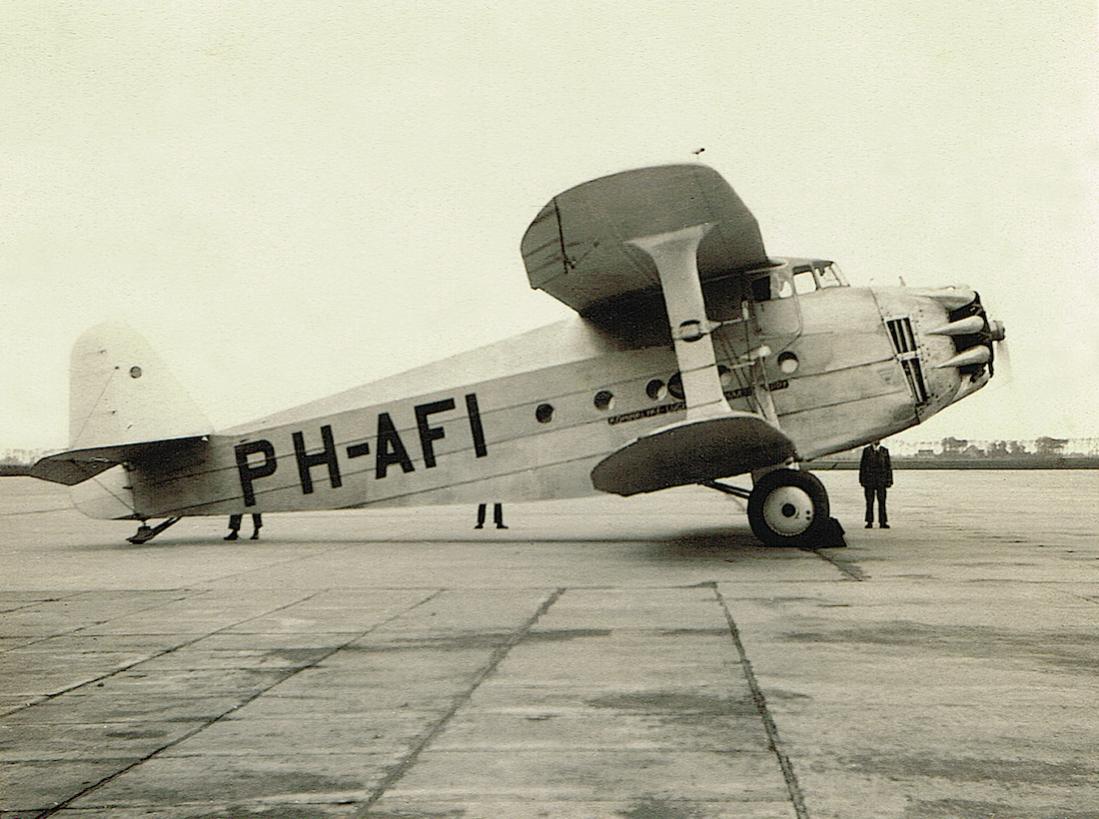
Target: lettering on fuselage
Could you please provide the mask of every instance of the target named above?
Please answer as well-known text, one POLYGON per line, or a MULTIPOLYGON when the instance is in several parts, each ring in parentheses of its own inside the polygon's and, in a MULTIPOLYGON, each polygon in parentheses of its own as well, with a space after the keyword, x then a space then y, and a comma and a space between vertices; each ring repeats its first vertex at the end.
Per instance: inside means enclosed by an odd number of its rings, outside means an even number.
MULTIPOLYGON (((685 400, 672 403, 649 407, 644 409, 609 417, 607 421, 609 425, 614 425, 685 410, 687 406, 685 400)), ((728 390, 723 393, 727 400, 737 399, 751 396, 753 387, 742 387, 734 390, 728 390)), ((788 380, 774 381, 768 385, 768 391, 774 391, 784 389, 790 385, 788 380)))
MULTIPOLYGON (((317 433, 305 430, 291 432, 300 488, 303 495, 314 493, 314 469, 326 469, 330 486, 335 489, 343 485, 336 435, 330 423, 319 427, 320 446, 315 445, 317 433)), ((346 446, 345 452, 347 459, 357 459, 374 453, 374 479, 384 479, 392 466, 400 466, 402 473, 414 472, 415 466, 407 447, 389 412, 382 412, 377 415, 373 451, 369 442, 363 441, 346 446)), ((274 475, 279 465, 274 446, 268 439, 259 439, 238 444, 234 449, 238 474, 245 507, 256 506, 256 481, 274 475)), ((432 469, 439 463, 434 444, 447 436, 445 426, 431 417, 457 409, 453 397, 414 406, 413 410, 424 469, 432 469)), ((464 396, 475 458, 487 457, 488 450, 476 395, 471 393, 464 396)))

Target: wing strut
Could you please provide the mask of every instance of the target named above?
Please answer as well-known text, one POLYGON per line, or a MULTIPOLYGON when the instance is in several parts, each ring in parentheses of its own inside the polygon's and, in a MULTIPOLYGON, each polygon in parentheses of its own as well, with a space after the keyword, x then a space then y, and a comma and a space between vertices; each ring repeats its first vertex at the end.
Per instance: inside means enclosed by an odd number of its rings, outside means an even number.
POLYGON ((635 439, 600 461, 591 471, 593 486, 598 490, 626 496, 686 484, 704 482, 778 464, 797 456, 792 440, 758 414, 731 410, 722 390, 711 333, 718 325, 707 318, 697 267, 697 249, 712 224, 704 223, 668 232, 639 237, 627 242, 650 256, 657 267, 687 406, 687 419, 635 439))
POLYGON ((719 325, 707 319, 697 266, 697 250, 703 238, 713 225, 706 223, 664 233, 637 238, 626 242, 640 249, 653 259, 659 275, 687 406, 687 418, 691 421, 732 413, 725 398, 718 373, 711 333, 719 325))

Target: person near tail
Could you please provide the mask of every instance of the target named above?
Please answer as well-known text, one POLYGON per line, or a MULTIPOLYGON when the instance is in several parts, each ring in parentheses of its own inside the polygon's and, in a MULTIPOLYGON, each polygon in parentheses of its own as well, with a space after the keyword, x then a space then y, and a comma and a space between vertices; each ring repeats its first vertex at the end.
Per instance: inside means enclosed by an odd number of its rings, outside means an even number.
MULTIPOLYGON (((510 528, 504 524, 503 519, 502 503, 497 502, 493 504, 493 516, 495 525, 497 529, 506 529, 510 528)), ((486 518, 487 508, 487 503, 479 503, 477 513, 477 522, 474 529, 483 529, 486 518)))
MULTIPOLYGON (((238 539, 243 517, 243 514, 231 514, 229 520, 229 534, 223 539, 229 541, 233 541, 238 539)), ((254 532, 250 535, 252 540, 258 540, 260 536, 259 532, 262 527, 262 516, 258 513, 251 513, 254 532)))
POLYGON ((884 529, 889 528, 886 500, 887 489, 893 485, 893 476, 889 451, 877 440, 862 450, 859 474, 860 483, 864 490, 866 504, 865 521, 866 528, 872 528, 874 517, 874 501, 877 501, 879 526, 884 529))

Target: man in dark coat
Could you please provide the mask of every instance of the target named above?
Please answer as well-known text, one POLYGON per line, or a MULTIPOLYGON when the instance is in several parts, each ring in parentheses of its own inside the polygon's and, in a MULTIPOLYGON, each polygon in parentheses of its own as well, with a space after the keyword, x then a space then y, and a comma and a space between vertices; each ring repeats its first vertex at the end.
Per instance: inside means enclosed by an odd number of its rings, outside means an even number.
POLYGON ((874 499, 877 498, 879 523, 881 528, 885 529, 889 528, 886 504, 886 491, 894 483, 889 452, 878 440, 863 450, 860 463, 859 480, 864 490, 866 505, 865 519, 867 528, 872 528, 874 515, 873 513, 874 499))

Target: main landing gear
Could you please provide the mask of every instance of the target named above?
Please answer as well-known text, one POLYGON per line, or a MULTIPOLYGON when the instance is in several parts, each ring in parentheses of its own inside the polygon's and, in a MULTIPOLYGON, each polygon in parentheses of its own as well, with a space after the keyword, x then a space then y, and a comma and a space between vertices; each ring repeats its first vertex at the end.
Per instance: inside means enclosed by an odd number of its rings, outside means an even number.
POLYGON ((180 517, 170 517, 154 527, 148 526, 145 520, 143 520, 136 533, 127 539, 130 543, 137 545, 145 543, 180 520, 180 517))
POLYGON ((831 516, 827 492, 820 480, 810 473, 786 468, 779 468, 765 474, 758 479, 750 491, 712 481, 705 485, 748 500, 748 515, 751 528, 758 539, 768 546, 788 546, 818 548, 845 545, 842 526, 831 516))
POLYGON ((820 480, 810 473, 786 468, 770 471, 756 481, 749 497, 748 510, 749 522, 754 534, 767 545, 819 546, 827 533, 830 509, 827 492, 820 480))

